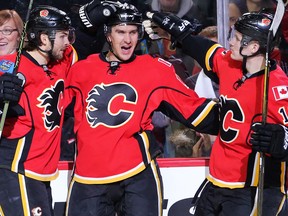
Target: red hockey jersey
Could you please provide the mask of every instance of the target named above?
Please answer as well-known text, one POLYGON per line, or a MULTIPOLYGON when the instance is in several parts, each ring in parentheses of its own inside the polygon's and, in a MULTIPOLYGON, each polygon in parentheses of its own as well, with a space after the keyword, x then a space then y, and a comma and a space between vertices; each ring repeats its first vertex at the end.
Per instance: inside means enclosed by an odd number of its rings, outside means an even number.
MULTIPOLYGON (((221 105, 220 110, 220 133, 213 145, 209 165, 210 171, 208 178, 212 183, 220 187, 237 188, 241 188, 247 186, 257 186, 259 173, 259 153, 253 152, 249 141, 250 126, 254 122, 262 122, 262 110, 263 88, 264 70, 258 72, 243 79, 242 62, 231 59, 231 52, 227 51, 218 44, 196 36, 192 36, 184 39, 185 52, 188 53, 200 63, 207 75, 217 82, 219 82, 219 90, 221 105), (195 54, 195 49, 198 50, 195 54)), ((288 126, 288 78, 275 61, 271 61, 268 100, 268 113, 267 122, 281 124, 288 126)), ((268 154, 265 158, 265 186, 276 187, 280 187, 282 192, 285 193, 286 162, 282 162, 272 158, 268 154)))
POLYGON ((76 63, 71 69, 68 80, 70 84, 68 89, 71 97, 76 96, 76 101, 74 113, 75 117, 75 131, 77 135, 77 144, 78 154, 76 160, 74 179, 79 182, 89 184, 98 184, 116 182, 130 177, 142 171, 159 153, 159 149, 151 133, 152 127, 151 120, 152 115, 155 110, 160 110, 171 117, 182 122, 191 127, 203 132, 213 132, 218 131, 218 109, 213 101, 198 97, 196 93, 183 84, 170 63, 160 58, 153 58, 149 55, 137 56, 134 60, 127 63, 106 62, 104 54, 89 56, 86 60, 76 63))
MULTIPOLYGON (((256 121, 261 122, 264 71, 254 74, 246 79, 242 85, 235 90, 232 85, 243 76, 242 71, 242 64, 231 59, 230 54, 218 50, 213 59, 213 71, 216 71, 220 81, 220 97, 222 102, 220 135, 214 143, 210 160, 210 171, 209 180, 215 184, 221 186, 226 186, 231 188, 242 187, 245 185, 258 186, 258 181, 259 153, 252 152, 251 147, 247 141, 251 123, 256 121)), ((288 126, 287 106, 288 100, 288 78, 278 65, 274 62, 270 70, 269 88, 268 99, 268 122, 282 124, 288 126)), ((279 187, 284 185, 285 181, 286 163, 274 160, 267 156, 266 159, 265 179, 265 184, 272 186, 279 187)))
MULTIPOLYGON (((46 66, 39 65, 26 51, 22 54, 18 70, 25 77, 24 91, 21 96, 19 104, 24 110, 25 114, 16 118, 8 118, 6 119, 2 136, 0 143, 0 167, 10 169, 10 170, 38 180, 49 181, 56 178, 58 174, 58 163, 60 156, 60 148, 61 130, 63 115, 65 79, 68 71, 75 59, 75 52, 71 46, 65 51, 63 60, 55 62, 46 66)), ((4 73, 12 70, 16 55, 0 56, 0 70, 4 73)))

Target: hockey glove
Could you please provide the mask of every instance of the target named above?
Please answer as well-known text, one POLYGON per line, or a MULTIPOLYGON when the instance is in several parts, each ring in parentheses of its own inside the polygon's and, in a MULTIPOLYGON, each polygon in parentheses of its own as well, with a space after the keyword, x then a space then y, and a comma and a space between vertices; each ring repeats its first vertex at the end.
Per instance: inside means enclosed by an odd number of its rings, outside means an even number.
POLYGON ((142 23, 144 27, 145 32, 148 34, 149 38, 153 40, 157 40, 162 39, 162 38, 159 33, 158 31, 157 33, 157 26, 150 20, 144 20, 142 23))
POLYGON ((0 102, 8 101, 9 102, 14 103, 18 103, 19 99, 23 90, 22 84, 23 86, 23 80, 18 78, 16 75, 13 75, 8 73, 4 73, 4 74, 0 76, 0 102))
POLYGON ((251 145, 252 143, 252 148, 257 151, 270 154, 272 157, 280 159, 288 155, 288 128, 279 124, 271 124, 267 123, 264 125, 258 122, 259 123, 256 123, 252 124, 251 128, 252 132, 250 140, 251 145))
MULTIPOLYGON (((176 43, 179 42, 181 43, 183 39, 193 32, 193 27, 189 21, 180 19, 180 18, 175 15, 171 13, 153 12, 147 12, 146 14, 148 18, 149 18, 161 28, 169 33, 175 39, 172 39, 172 46, 175 46, 176 43)), ((151 34, 150 28, 147 33, 149 36, 149 32, 151 34)))
POLYGON ((120 7, 121 2, 107 1, 102 1, 94 0, 89 3, 82 6, 79 10, 79 16, 83 25, 87 28, 90 29, 95 29, 102 24, 104 24, 108 19, 108 18, 116 12, 118 7, 120 7))

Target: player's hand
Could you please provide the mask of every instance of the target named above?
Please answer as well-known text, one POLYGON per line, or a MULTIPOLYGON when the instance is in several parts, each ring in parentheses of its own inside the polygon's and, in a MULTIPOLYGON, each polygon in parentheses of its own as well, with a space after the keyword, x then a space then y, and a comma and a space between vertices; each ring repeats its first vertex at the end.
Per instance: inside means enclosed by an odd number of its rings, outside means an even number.
POLYGON ((258 122, 253 124, 252 124, 251 128, 252 132, 251 134, 250 143, 252 144, 252 148, 256 150, 257 151, 270 154, 273 157, 281 159, 282 158, 288 155, 288 128, 282 125, 278 124, 273 124, 267 123, 263 125, 263 124, 258 122))
POLYGON ((105 23, 109 18, 111 15, 115 14, 117 10, 121 5, 122 4, 118 1, 104 1, 92 0, 91 2, 84 5, 79 9, 79 16, 83 25, 87 28, 90 29, 96 28, 100 25, 105 23))
POLYGON ((155 40, 157 40, 162 39, 162 38, 157 30, 158 29, 159 29, 157 25, 150 20, 144 20, 142 23, 145 31, 148 35, 150 39, 155 40))
POLYGON ((23 80, 18 78, 18 76, 7 73, 4 73, 4 74, 0 76, 0 100, 1 102, 6 101, 14 103, 18 103, 19 99, 23 90, 22 84, 23 86, 23 80))
MULTIPOLYGON (((174 38, 173 43, 179 42, 181 43, 184 38, 188 35, 194 32, 193 27, 189 21, 181 19, 175 15, 171 13, 155 12, 148 12, 147 11, 146 16, 150 19, 161 28, 170 34, 174 38)), ((146 31, 149 36, 152 34, 151 29, 147 28, 147 31, 145 27, 144 25, 144 27, 146 31)))

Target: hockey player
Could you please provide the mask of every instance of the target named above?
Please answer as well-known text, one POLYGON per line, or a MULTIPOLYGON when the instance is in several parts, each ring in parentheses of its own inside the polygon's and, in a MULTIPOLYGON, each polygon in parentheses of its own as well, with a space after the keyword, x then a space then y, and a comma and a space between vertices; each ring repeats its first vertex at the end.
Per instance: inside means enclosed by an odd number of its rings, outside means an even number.
MULTIPOLYGON (((253 12, 242 15, 236 23, 229 41, 230 50, 225 50, 221 45, 199 36, 190 35, 190 24, 173 15, 160 13, 148 13, 154 22, 173 36, 175 40, 181 43, 185 51, 199 62, 208 76, 215 81, 219 83, 221 107, 220 116, 220 132, 213 146, 209 164, 210 170, 207 178, 209 182, 201 194, 195 214, 199 216, 214 215, 229 215, 240 216, 257 214, 257 191, 259 168, 259 150, 268 153, 265 158, 265 167, 263 216, 287 215, 286 184, 286 165, 283 161, 287 155, 287 128, 288 78, 274 60, 271 60, 270 70, 268 116, 266 125, 258 124, 261 122, 264 69, 268 32, 273 20, 274 15, 264 12, 253 12), (250 143, 249 133, 251 124, 253 131, 250 143)), ((275 37, 271 45, 272 50, 277 40, 275 37)), ((148 34, 153 34, 148 24, 147 28, 148 34)))
MULTIPOLYGON (((50 182, 58 176, 58 163, 60 155, 60 143, 61 129, 63 116, 64 100, 63 94, 65 85, 64 81, 68 71, 74 60, 75 54, 70 44, 73 42, 73 32, 71 25, 70 18, 62 11, 50 6, 40 6, 32 10, 30 16, 27 26, 27 33, 28 41, 27 48, 23 51, 19 65, 18 71, 24 79, 23 91, 18 105, 14 111, 6 120, 0 143, 0 215, 53 215, 52 208, 52 200, 50 182)), ((4 73, 13 69, 16 54, 13 54, 5 56, 1 56, 0 70, 4 73)))
MULTIPOLYGON (((91 55, 86 59, 77 63, 72 67, 68 77, 69 84, 68 89, 70 97, 77 97, 74 111, 75 119, 75 131, 77 135, 77 155, 75 165, 75 171, 69 190, 66 215, 73 216, 89 215, 98 216, 114 216, 117 211, 117 215, 150 216, 161 216, 163 196, 161 175, 155 158, 162 153, 152 134, 153 127, 151 122, 152 115, 155 110, 159 110, 174 119, 180 121, 188 127, 192 128, 205 133, 218 133, 218 107, 214 101, 198 97, 196 93, 183 84, 176 74, 172 65, 160 58, 154 58, 149 55, 136 56, 134 52, 136 45, 143 35, 142 16, 132 4, 120 3, 105 22, 105 34, 110 47, 110 51, 91 55)), ((104 7, 100 4, 98 9, 104 7)), ((100 20, 94 16, 94 20, 100 20)))

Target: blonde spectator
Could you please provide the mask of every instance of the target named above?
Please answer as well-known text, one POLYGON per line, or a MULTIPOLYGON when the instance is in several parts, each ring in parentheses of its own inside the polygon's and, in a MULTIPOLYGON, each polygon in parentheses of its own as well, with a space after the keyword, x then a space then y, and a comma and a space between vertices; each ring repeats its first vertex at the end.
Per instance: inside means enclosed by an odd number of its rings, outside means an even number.
POLYGON ((202 30, 201 31, 198 35, 202 35, 201 36, 209 38, 209 39, 214 41, 216 42, 218 41, 218 37, 217 26, 209 26, 207 27, 202 30))
POLYGON ((15 52, 19 44, 20 40, 20 36, 23 29, 23 22, 21 18, 18 13, 14 10, 1 10, 0 13, 0 56, 3 55, 11 54, 15 52))
POLYGON ((175 149, 175 157, 203 157, 208 156, 210 155, 211 147, 212 147, 211 142, 209 135, 205 134, 201 134, 191 129, 187 128, 183 129, 176 130, 174 133, 173 132, 169 138, 170 142, 174 145, 175 149))

